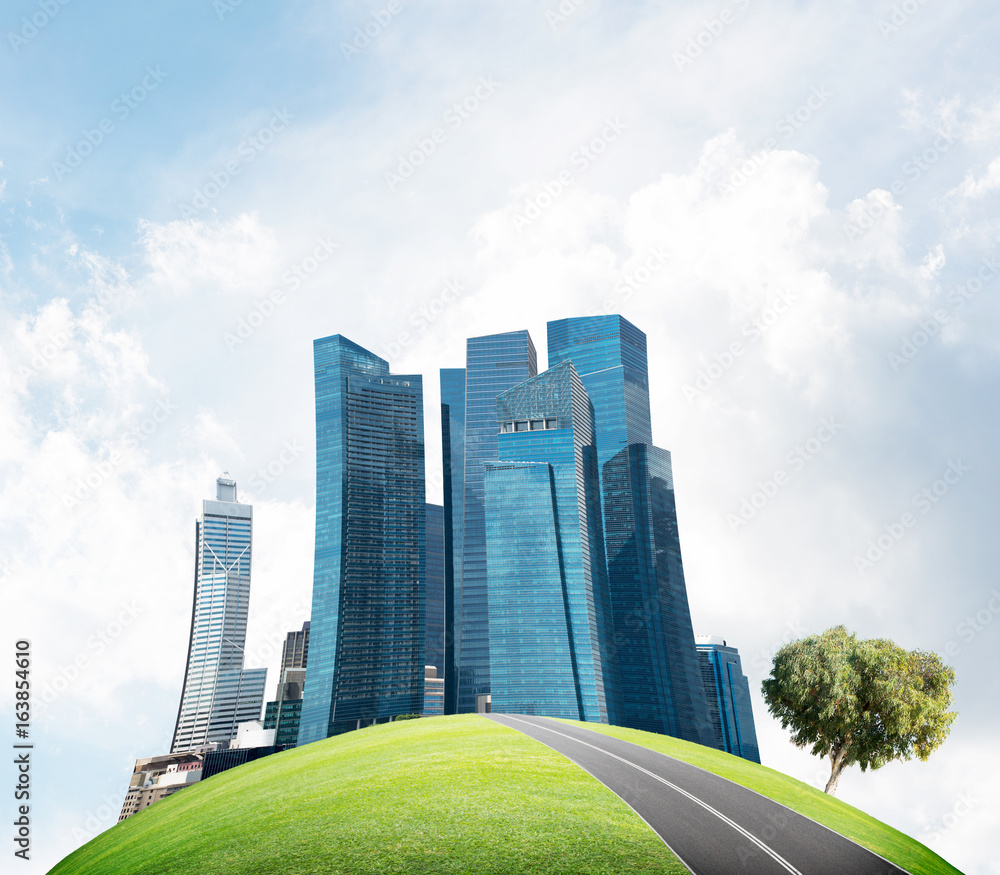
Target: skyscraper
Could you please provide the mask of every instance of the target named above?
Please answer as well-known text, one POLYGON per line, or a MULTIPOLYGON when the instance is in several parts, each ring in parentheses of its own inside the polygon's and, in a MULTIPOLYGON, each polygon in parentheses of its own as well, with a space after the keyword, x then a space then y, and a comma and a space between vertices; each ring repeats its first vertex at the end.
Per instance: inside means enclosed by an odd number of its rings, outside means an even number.
POLYGON ((305 621, 300 631, 288 632, 283 647, 279 678, 274 700, 266 704, 264 716, 263 730, 275 729, 274 744, 280 746, 296 745, 298 737, 304 691, 304 684, 308 661, 310 621, 305 621))
POLYGON ((388 362, 340 335, 314 340, 317 447, 316 533, 310 647, 299 736, 299 745, 406 713, 421 712, 424 680, 425 565, 426 553, 422 377, 390 375, 388 362))
POLYGON ((500 394, 495 403, 499 430, 499 461, 485 463, 485 502, 492 707, 493 711, 535 714, 607 723, 615 719, 616 680, 611 650, 612 628, 605 564, 598 480, 593 407, 572 364, 567 361, 500 394))
POLYGON ((598 467, 602 468, 607 461, 629 444, 652 443, 646 338, 644 333, 619 315, 570 318, 549 322, 547 342, 550 368, 560 361, 572 360, 594 406, 597 435, 598 467))
POLYGON ((309 636, 311 623, 307 620, 303 623, 301 630, 288 632, 282 650, 281 671, 303 669, 308 665, 309 636))
POLYGON ((442 673, 444 680, 444 714, 457 714, 458 676, 456 660, 456 591, 459 592, 463 565, 462 553, 463 531, 465 439, 465 368, 459 369, 441 369, 440 376, 444 505, 445 595, 445 649, 442 673))
POLYGON ((425 665, 432 665, 437 669, 436 678, 444 678, 445 640, 445 532, 444 509, 441 505, 426 504, 426 564, 425 665))
POLYGON ((484 463, 498 458, 498 435, 495 400, 499 394, 537 374, 536 350, 526 330, 469 339, 467 343, 467 363, 465 378, 464 490, 462 541, 462 574, 455 570, 454 593, 456 617, 457 712, 475 712, 478 697, 490 694, 490 652, 483 480, 484 463))
POLYGON ((235 735, 239 723, 259 719, 263 702, 266 669, 244 670, 243 666, 250 588, 252 533, 252 506, 237 502, 236 482, 226 474, 218 478, 216 500, 204 500, 202 518, 196 522, 196 558, 191 630, 185 676, 171 752, 189 751, 211 743, 227 744, 235 735))
POLYGON ((695 640, 708 701, 710 719, 716 738, 716 746, 729 753, 759 763, 760 757, 751 705, 749 681, 742 671, 741 660, 737 649, 728 645, 724 639, 713 636, 700 636, 695 640))
POLYGON ((646 342, 645 334, 619 315, 563 319, 548 323, 549 363, 572 361, 594 405, 609 586, 614 626, 614 644, 620 680, 621 710, 618 722, 629 727, 668 734, 711 746, 716 742, 708 723, 708 707, 697 659, 681 559, 670 457, 670 453, 652 445, 646 342))

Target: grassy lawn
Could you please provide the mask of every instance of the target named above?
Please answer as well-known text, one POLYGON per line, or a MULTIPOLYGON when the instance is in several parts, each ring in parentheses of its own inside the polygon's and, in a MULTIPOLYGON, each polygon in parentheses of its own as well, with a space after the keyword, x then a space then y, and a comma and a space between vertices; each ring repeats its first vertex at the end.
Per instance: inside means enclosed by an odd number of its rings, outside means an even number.
POLYGON ((103 833, 50 870, 61 875, 158 875, 165 872, 228 875, 276 873, 510 873, 599 873, 603 875, 687 872, 668 849, 620 799, 561 756, 518 733, 474 715, 404 721, 366 729, 282 753, 225 772, 175 794, 103 833))
POLYGON ((848 837, 916 875, 962 875, 959 871, 921 843, 847 804, 787 775, 725 753, 670 737, 624 728, 565 720, 666 754, 709 771, 754 790, 848 837))

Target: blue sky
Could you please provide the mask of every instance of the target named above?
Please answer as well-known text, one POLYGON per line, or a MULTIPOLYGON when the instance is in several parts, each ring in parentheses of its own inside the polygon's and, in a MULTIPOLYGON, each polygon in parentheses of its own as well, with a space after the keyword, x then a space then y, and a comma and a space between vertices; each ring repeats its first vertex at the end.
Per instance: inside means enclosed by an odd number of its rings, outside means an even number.
POLYGON ((843 775, 838 795, 922 840, 967 872, 990 872, 999 757, 995 748, 999 594, 995 533, 1000 167, 999 11, 989 3, 660 2, 266 3, 58 4, 16 1, 0 14, 0 570, 5 641, 32 638, 39 705, 36 717, 36 860, 26 870, 40 872, 116 818, 133 759, 167 750, 183 676, 193 556, 193 521, 219 472, 230 470, 256 515, 249 663, 276 666, 276 641, 307 618, 311 586, 314 458, 311 339, 339 332, 390 359, 394 371, 425 374, 428 494, 440 500, 440 437, 436 429, 437 368, 462 366, 467 336, 529 328, 543 361, 546 320, 618 311, 649 334, 654 439, 672 451, 684 558, 696 633, 723 635, 744 654, 765 763, 820 785, 824 764, 791 747, 756 693, 776 644, 841 622, 860 633, 946 654, 958 673, 956 726, 932 760, 843 775))

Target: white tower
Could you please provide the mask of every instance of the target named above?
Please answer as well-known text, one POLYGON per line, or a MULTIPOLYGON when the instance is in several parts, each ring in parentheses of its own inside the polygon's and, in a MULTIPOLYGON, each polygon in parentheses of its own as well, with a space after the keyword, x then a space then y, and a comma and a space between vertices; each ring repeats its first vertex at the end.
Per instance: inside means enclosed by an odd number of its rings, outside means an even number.
POLYGON ((204 500, 202 518, 196 522, 196 556, 194 598, 187 665, 171 753, 190 751, 214 742, 224 747, 235 737, 239 723, 260 719, 267 669, 243 670, 243 664, 250 586, 252 534, 252 506, 237 502, 236 482, 226 473, 217 479, 217 500, 204 500))

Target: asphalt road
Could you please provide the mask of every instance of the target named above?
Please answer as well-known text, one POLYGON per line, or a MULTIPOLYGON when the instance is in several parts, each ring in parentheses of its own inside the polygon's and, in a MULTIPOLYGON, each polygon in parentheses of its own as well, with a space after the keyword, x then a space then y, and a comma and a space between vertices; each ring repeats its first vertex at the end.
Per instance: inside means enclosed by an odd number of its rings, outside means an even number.
POLYGON ((907 875, 906 871, 810 819, 748 789, 699 768, 642 747, 590 730, 542 717, 496 714, 484 715, 497 722, 520 731, 569 758, 627 802, 695 875, 772 875, 907 875))

